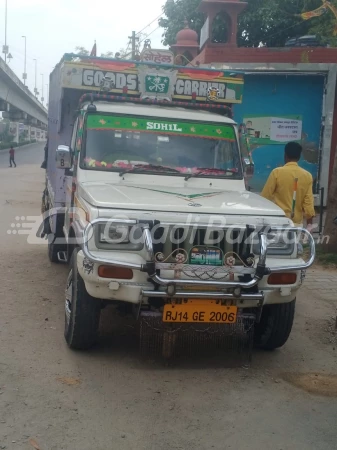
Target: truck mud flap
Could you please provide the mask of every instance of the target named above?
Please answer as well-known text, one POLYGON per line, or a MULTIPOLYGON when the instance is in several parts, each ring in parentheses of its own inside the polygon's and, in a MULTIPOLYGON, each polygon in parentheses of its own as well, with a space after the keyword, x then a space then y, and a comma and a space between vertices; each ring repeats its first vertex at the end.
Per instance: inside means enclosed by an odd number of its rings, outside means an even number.
POLYGON ((149 312, 142 312, 140 318, 140 353, 143 358, 156 358, 168 360, 186 359, 186 357, 197 358, 216 358, 218 362, 227 366, 237 365, 247 368, 251 365, 254 338, 254 326, 256 319, 255 314, 243 314, 238 316, 238 321, 234 324, 202 324, 198 323, 192 324, 188 323, 170 324, 163 323, 161 313, 149 312))

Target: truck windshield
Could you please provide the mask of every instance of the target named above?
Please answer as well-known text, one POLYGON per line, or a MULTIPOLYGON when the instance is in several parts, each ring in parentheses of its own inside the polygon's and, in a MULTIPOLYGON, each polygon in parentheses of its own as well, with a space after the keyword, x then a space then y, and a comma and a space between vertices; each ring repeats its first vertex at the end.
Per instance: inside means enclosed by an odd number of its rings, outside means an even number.
POLYGON ((205 177, 228 178, 242 178, 242 168, 234 128, 231 124, 179 121, 149 118, 141 116, 135 117, 93 114, 87 116, 84 148, 81 157, 81 168, 88 170, 99 170, 120 172, 135 171, 139 168, 141 173, 163 173, 175 176, 182 176, 188 174, 198 174, 205 177))

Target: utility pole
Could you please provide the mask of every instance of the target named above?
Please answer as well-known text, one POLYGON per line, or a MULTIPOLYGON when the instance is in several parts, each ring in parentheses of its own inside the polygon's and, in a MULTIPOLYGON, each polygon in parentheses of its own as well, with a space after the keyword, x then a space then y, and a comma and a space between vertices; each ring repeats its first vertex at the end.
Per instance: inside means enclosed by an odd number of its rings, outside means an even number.
POLYGON ((37 85, 37 59, 34 59, 35 63, 35 86, 34 90, 35 96, 36 98, 38 94, 37 85))
POLYGON ((27 74, 26 69, 27 53, 27 45, 26 47, 27 40, 26 36, 22 36, 22 39, 23 37, 25 41, 25 45, 24 62, 24 71, 23 75, 24 85, 26 85, 27 74))
POLYGON ((136 58, 136 32, 134 31, 133 30, 131 38, 130 36, 129 39, 131 39, 132 49, 132 60, 135 60, 136 58))
POLYGON ((42 93, 41 100, 41 102, 43 106, 44 100, 44 76, 45 75, 41 74, 42 82, 42 88, 41 95, 42 93))
POLYGON ((3 47, 3 52, 5 55, 5 63, 7 63, 7 54, 9 50, 8 46, 7 45, 7 0, 5 0, 5 43, 3 47))
MULTIPOLYGON (((46 84, 46 89, 47 87, 46 92, 46 101, 49 102, 49 84, 46 84)), ((48 103, 46 105, 48 108, 48 103)))

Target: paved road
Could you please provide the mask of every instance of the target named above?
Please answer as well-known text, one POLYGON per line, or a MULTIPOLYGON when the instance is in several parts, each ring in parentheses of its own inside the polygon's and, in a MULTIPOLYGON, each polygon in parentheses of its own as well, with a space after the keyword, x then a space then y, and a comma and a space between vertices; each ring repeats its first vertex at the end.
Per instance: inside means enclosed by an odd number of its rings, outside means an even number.
POLYGON ((0 322, 0 449, 31 450, 38 447, 42 450, 188 450, 249 450, 335 450, 337 440, 337 390, 336 339, 331 328, 336 303, 333 291, 337 282, 336 273, 316 269, 308 274, 308 283, 299 296, 295 328, 290 341, 282 350, 271 353, 254 352, 252 369, 226 368, 226 361, 189 361, 170 367, 151 361, 142 361, 138 358, 137 343, 126 325, 122 333, 107 334, 98 348, 88 353, 71 352, 63 340, 64 289, 67 272, 66 266, 52 265, 47 261, 46 246, 40 241, 27 244, 27 236, 11 232, 20 230, 27 217, 39 214, 44 174, 40 167, 44 147, 39 145, 17 152, 18 169, 8 169, 4 157, 0 154, 0 243, 1 247, 0 322))

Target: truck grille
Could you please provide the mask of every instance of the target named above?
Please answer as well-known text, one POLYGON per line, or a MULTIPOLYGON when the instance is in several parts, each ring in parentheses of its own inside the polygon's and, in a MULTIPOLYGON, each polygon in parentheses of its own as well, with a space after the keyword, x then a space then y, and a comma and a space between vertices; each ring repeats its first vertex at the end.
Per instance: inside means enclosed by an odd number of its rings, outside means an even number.
POLYGON ((165 262, 175 262, 174 257, 181 249, 189 255, 192 248, 200 246, 210 248, 216 248, 221 250, 224 256, 230 253, 234 253, 239 256, 236 261, 236 265, 242 264, 251 254, 251 246, 248 241, 249 235, 249 230, 239 230, 233 229, 221 231, 209 231, 205 228, 187 230, 183 228, 169 229, 162 227, 157 229, 154 238, 154 251, 156 255, 160 253, 164 256, 165 262))

